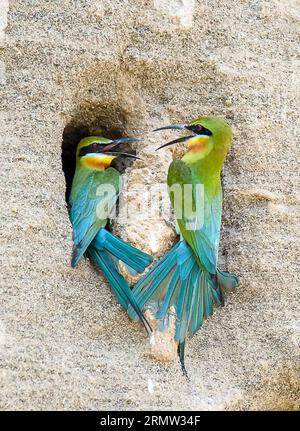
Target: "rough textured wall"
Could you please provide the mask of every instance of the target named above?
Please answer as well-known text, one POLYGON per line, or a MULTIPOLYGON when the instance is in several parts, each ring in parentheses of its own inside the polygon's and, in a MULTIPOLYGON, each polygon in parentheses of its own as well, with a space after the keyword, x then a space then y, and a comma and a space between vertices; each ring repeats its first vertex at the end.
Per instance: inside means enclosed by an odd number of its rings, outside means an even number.
MULTIPOLYGON (((299 273, 297 269, 297 213, 297 95, 300 80, 296 77, 299 18, 299 10, 295 0, 248 1, 140 0, 59 0, 9 0, 1 0, 0 23, 1 60, 0 64, 1 118, 1 318, 0 326, 1 380, 1 409, 131 409, 135 408, 220 409, 299 408, 299 273), (118 306, 106 283, 86 260, 75 270, 70 269, 71 229, 64 197, 65 181, 61 165, 61 145, 64 128, 68 125, 98 127, 139 136, 162 124, 185 121, 208 113, 225 115, 234 127, 235 139, 224 170, 224 188, 225 198, 220 258, 225 268, 241 275, 241 285, 188 344, 186 361, 192 382, 182 376, 177 362, 161 365, 144 355, 147 340, 142 327, 132 323, 118 306), (153 392, 148 390, 149 378, 155 386, 153 392)), ((149 151, 169 135, 148 135, 138 151, 145 158, 127 171, 128 181, 149 183, 164 181, 171 153, 166 150, 158 155, 149 151)), ((116 227, 130 240, 151 248, 146 224, 137 226, 134 218, 116 227)), ((174 237, 171 227, 158 220, 154 224, 157 257, 162 254, 174 237)))

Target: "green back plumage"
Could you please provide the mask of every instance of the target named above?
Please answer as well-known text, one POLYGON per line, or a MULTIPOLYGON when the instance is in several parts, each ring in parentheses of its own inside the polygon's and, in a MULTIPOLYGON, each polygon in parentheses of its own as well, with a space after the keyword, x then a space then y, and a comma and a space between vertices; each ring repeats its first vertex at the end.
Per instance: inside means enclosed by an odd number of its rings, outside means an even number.
MULTIPOLYGON (((201 268, 213 274, 216 272, 217 256, 221 218, 221 187, 215 189, 213 193, 208 194, 205 184, 202 196, 197 196, 196 186, 202 187, 202 183, 196 171, 181 160, 174 160, 169 167, 167 183, 171 190, 173 185, 179 185, 182 195, 180 200, 182 204, 181 217, 176 220, 182 236, 190 246, 194 252, 195 258, 201 268), (192 191, 191 197, 192 203, 191 207, 186 205, 186 192, 185 185, 191 185, 192 191), (202 197, 200 202, 196 200, 202 197)), ((175 199, 179 197, 175 193, 171 192, 170 197, 173 208, 175 199)))
MULTIPOLYGON (((195 253, 195 257, 202 269, 206 270, 212 274, 216 274, 217 257, 220 232, 222 205, 222 192, 220 179, 221 169, 232 140, 232 132, 230 127, 223 119, 215 117, 203 117, 189 124, 192 125, 200 124, 213 133, 207 140, 205 151, 188 152, 183 156, 181 160, 176 160, 172 162, 169 168, 167 181, 169 188, 178 183, 183 189, 184 184, 191 184, 193 189, 193 205, 194 209, 198 207, 197 203, 196 190, 196 185, 202 185, 204 194, 202 202, 204 206, 200 207, 198 218, 201 218, 201 227, 193 230, 187 228, 187 222, 195 215, 189 214, 189 209, 184 203, 184 199, 182 199, 182 208, 183 218, 176 220, 183 237, 187 242, 195 253)), ((174 209, 174 195, 171 194, 170 199, 174 209)))
POLYGON ((70 199, 71 208, 70 211, 70 217, 73 227, 73 240, 76 252, 75 266, 101 227, 105 227, 107 223, 107 219, 117 200, 120 190, 120 174, 115 168, 109 168, 103 171, 92 171, 82 166, 76 173, 74 179, 70 199), (107 186, 112 186, 111 192, 107 193, 107 186))

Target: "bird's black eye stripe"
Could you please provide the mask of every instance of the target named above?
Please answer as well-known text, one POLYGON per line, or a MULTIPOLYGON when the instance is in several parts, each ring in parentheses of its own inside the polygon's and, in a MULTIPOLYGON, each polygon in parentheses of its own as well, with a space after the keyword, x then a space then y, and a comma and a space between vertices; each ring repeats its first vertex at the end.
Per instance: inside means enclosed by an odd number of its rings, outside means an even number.
POLYGON ((193 131, 194 133, 203 135, 210 136, 212 135, 212 132, 204 127, 200 124, 195 124, 185 127, 189 130, 193 131))
POLYGON ((102 152, 103 148, 107 145, 97 143, 93 143, 80 149, 79 153, 79 157, 82 157, 90 153, 98 153, 102 152))

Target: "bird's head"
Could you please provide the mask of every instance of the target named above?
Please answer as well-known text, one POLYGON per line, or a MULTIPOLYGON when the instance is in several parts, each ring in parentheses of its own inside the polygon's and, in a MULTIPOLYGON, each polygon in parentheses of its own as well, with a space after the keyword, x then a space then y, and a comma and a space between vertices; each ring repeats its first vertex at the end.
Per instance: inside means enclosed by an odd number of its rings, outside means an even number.
POLYGON ((223 118, 211 116, 202 117, 187 124, 174 124, 156 129, 155 131, 169 129, 177 129, 190 131, 194 134, 175 139, 165 144, 156 149, 158 150, 167 146, 183 142, 187 142, 187 151, 182 160, 188 163, 194 163, 201 159, 204 159, 214 149, 225 156, 229 148, 232 138, 232 129, 223 118))
POLYGON ((117 157, 122 155, 128 157, 138 159, 140 158, 132 154, 121 152, 117 150, 118 145, 126 143, 129 144, 134 142, 141 141, 141 139, 135 138, 121 138, 114 140, 109 139, 102 137, 94 136, 90 136, 82 139, 79 143, 77 149, 76 155, 77 159, 77 163, 87 168, 94 170, 104 170, 110 166, 112 161, 117 157))

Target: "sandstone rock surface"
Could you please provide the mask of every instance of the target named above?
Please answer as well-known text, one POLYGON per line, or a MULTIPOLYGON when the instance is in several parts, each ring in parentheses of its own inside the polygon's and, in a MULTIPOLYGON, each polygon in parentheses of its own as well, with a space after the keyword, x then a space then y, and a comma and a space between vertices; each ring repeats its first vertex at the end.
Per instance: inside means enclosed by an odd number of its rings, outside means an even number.
MULTIPOLYGON (((300 346, 299 263, 298 127, 299 67, 299 3, 293 0, 226 1, 86 0, 35 1, 1 0, 0 16, 1 190, 1 224, 0 409, 277 409, 299 409, 299 350, 300 346), (241 286, 188 343, 186 363, 191 382, 184 380, 177 362, 160 365, 144 354, 147 340, 142 328, 131 322, 119 307, 104 280, 86 260, 75 270, 70 269, 71 231, 65 199, 65 180, 61 160, 62 137, 66 126, 79 136, 85 130, 103 129, 106 134, 145 136, 145 142, 136 149, 144 161, 138 161, 125 172, 128 182, 148 184, 163 182, 172 154, 167 150, 158 154, 152 150, 171 134, 154 135, 148 132, 155 127, 172 122, 184 122, 204 114, 219 114, 226 117, 234 127, 235 137, 223 174, 225 200, 220 257, 223 267, 241 275, 241 286)), ((137 220, 133 213, 126 223, 116 223, 115 229, 132 243, 161 255, 174 240, 174 229, 163 220, 137 220)))

